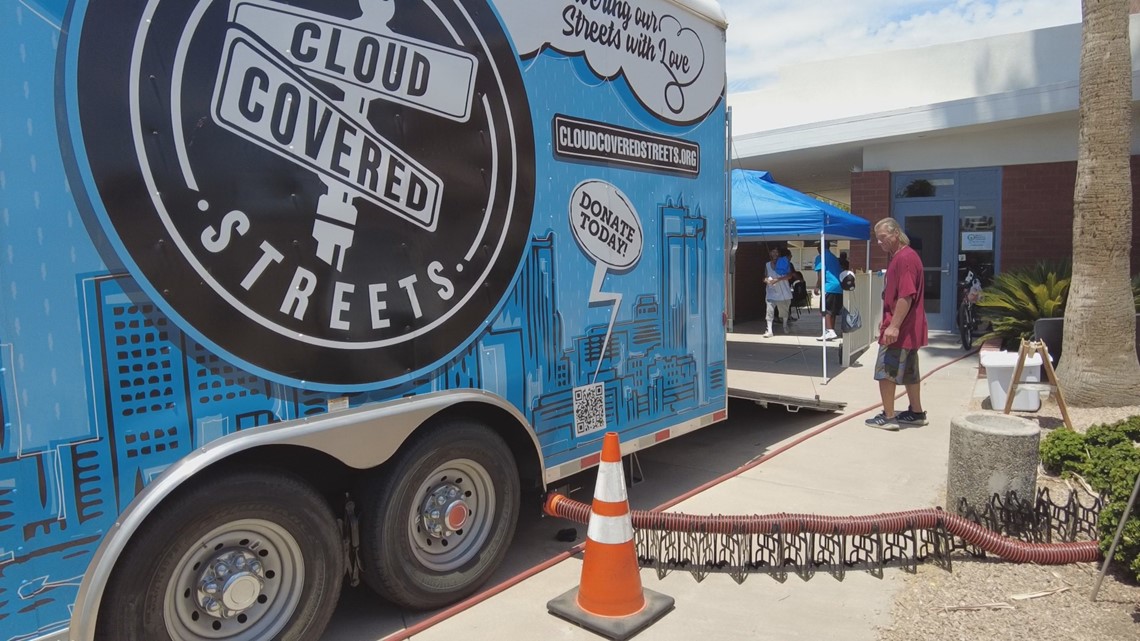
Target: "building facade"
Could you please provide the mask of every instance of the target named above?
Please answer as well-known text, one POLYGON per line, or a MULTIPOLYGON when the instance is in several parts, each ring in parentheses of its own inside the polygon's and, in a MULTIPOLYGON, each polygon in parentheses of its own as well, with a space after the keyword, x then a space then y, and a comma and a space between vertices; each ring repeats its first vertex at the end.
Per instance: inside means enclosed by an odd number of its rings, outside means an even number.
MULTIPOLYGON (((1072 249, 1073 196, 1076 174, 1081 24, 1070 25, 905 51, 883 52, 839 60, 810 63, 782 70, 780 80, 770 88, 730 96, 734 127, 734 166, 768 170, 782 184, 849 204, 854 213, 873 222, 889 215, 900 219, 915 240, 927 270, 928 311, 933 328, 952 329, 958 283, 967 269, 980 269, 987 275, 1048 260, 1069 259, 1072 249)), ((1133 53, 1134 131, 1139 123, 1135 101, 1140 94, 1140 18, 1134 4, 1129 27, 1133 53)), ((1134 217, 1131 263, 1132 273, 1140 272, 1140 217, 1134 217)), ((1140 136, 1133 135, 1133 202, 1140 192, 1136 167, 1140 160, 1140 136)), ((853 242, 849 253, 854 267, 866 265, 866 249, 853 242)), ((872 247, 870 261, 872 269, 884 267, 886 256, 872 247)))

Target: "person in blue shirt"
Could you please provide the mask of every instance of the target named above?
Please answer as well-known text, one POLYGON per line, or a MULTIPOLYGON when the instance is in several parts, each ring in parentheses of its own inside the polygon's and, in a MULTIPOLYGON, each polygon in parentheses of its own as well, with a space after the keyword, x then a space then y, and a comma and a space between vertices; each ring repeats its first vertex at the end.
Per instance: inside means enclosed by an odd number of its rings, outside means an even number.
POLYGON ((834 330, 835 320, 839 315, 843 307, 843 292, 840 279, 842 268, 837 257, 830 250, 828 242, 828 247, 819 247, 820 255, 815 259, 814 270, 820 273, 818 282, 823 284, 823 303, 822 312, 825 322, 826 331, 816 340, 825 341, 839 338, 834 330))

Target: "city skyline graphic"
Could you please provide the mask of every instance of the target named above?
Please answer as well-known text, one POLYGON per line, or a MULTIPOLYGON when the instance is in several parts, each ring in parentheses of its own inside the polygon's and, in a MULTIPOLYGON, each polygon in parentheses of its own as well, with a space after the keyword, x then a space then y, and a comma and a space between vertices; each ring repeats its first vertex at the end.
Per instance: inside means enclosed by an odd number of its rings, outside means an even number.
MULTIPOLYGON (((4 428, 0 439, 0 619, 9 629, 46 631, 66 626, 84 572, 102 536, 134 497, 167 467, 203 445, 242 430, 325 414, 329 399, 344 395, 299 389, 252 375, 203 347, 179 329, 148 300, 128 275, 79 275, 77 289, 84 300, 82 326, 88 353, 89 431, 41 446, 25 446, 13 383, 0 390, 4 428)), ((558 285, 558 252, 579 252, 573 241, 550 230, 532 237, 523 266, 497 317, 477 339, 432 376, 387 389, 348 394, 352 408, 427 392, 476 388, 495 393, 520 409, 534 427, 548 467, 592 453, 605 430, 582 431, 575 426, 575 389, 601 385, 605 428, 634 438, 687 415, 699 416, 710 403, 723 404, 725 388, 724 350, 710 345, 706 311, 710 303, 707 220, 695 209, 669 198, 656 207, 656 244, 661 258, 651 267, 614 277, 611 286, 624 292, 625 302, 610 333, 609 321, 566 328, 563 310, 588 303, 583 287, 558 285)), ((5 344, 0 362, 11 369, 11 348, 5 344)))

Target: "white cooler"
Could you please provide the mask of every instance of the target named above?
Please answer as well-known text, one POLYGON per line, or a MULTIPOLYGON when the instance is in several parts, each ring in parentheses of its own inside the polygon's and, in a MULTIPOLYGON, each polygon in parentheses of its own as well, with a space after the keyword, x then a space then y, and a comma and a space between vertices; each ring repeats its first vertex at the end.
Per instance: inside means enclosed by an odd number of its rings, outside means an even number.
MULTIPOLYGON (((992 410, 1004 411, 1010 385, 1017 362, 1018 353, 1001 351, 981 354, 981 364, 986 370, 992 410)), ((1019 389, 1013 399, 1012 410, 1025 411, 1036 411, 1040 409, 1041 403, 1040 392, 1033 390, 1025 390, 1019 389)), ((1040 355, 1035 353, 1026 357, 1020 380, 1022 382, 1040 382, 1042 359, 1040 355)))

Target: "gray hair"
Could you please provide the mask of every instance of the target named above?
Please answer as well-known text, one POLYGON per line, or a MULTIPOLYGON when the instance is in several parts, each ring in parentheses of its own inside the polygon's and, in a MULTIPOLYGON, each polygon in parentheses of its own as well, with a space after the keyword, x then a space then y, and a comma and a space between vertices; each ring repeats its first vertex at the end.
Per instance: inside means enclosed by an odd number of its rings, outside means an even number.
POLYGON ((902 245, 910 246, 910 240, 899 224, 895 219, 889 217, 882 219, 875 223, 874 228, 876 232, 882 228, 888 233, 896 235, 902 245))

